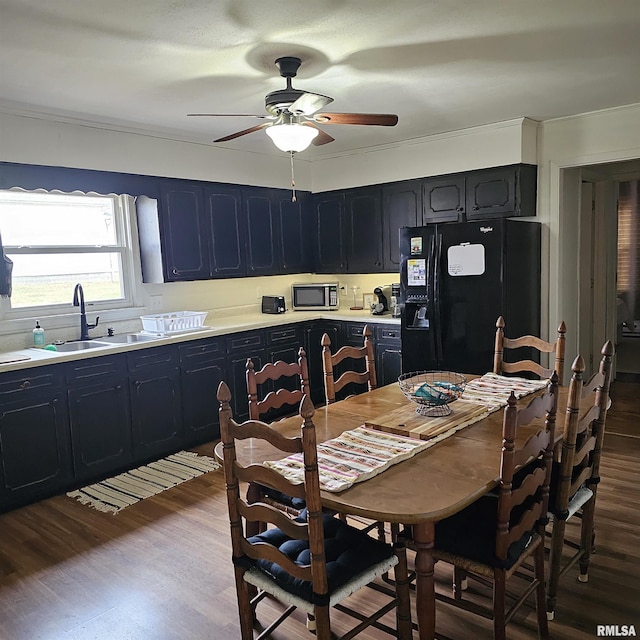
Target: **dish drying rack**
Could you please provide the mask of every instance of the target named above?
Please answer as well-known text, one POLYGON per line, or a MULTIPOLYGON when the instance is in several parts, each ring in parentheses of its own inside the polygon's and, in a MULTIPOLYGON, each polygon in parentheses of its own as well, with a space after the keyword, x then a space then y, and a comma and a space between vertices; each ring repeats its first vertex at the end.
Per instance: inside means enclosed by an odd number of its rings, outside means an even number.
POLYGON ((198 330, 204 328, 204 321, 208 312, 181 311, 170 313, 156 314, 140 316, 142 323, 144 333, 153 334, 169 335, 198 330))

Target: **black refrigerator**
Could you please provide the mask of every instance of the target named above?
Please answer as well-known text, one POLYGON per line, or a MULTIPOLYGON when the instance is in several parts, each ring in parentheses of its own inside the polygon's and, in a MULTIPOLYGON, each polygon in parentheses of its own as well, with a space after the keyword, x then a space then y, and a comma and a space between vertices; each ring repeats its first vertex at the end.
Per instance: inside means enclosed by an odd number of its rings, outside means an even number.
POLYGON ((540 260, 541 227, 540 223, 502 218, 475 222, 434 224, 421 227, 404 227, 400 229, 400 283, 402 358, 402 373, 429 370, 443 370, 481 374, 492 370, 496 319, 504 316, 507 336, 540 335, 540 317, 541 283, 540 260))

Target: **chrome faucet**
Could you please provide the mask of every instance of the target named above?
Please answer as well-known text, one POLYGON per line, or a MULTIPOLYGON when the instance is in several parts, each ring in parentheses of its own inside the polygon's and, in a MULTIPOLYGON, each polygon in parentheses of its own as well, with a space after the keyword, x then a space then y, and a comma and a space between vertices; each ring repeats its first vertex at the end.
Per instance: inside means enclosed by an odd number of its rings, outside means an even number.
POLYGON ((80 340, 86 340, 90 339, 89 330, 97 327, 99 322, 99 316, 96 316, 95 324, 88 324, 86 316, 84 294, 82 285, 79 283, 75 285, 73 300, 73 306, 80 306, 80 320, 81 324, 80 335, 80 340))

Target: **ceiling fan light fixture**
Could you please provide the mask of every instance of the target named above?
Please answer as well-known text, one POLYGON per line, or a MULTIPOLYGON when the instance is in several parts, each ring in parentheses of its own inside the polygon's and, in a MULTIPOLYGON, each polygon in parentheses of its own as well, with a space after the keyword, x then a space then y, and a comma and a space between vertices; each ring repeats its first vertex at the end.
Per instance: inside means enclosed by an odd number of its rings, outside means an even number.
POLYGON ((286 123, 269 126, 266 130, 267 135, 271 138, 277 148, 285 152, 299 152, 307 149, 319 132, 316 128, 307 126, 297 123, 286 123))

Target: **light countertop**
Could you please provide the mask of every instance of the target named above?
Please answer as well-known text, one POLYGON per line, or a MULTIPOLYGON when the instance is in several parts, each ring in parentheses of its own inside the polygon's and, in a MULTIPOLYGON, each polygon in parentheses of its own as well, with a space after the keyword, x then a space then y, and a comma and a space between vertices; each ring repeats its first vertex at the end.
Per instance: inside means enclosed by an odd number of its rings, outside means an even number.
MULTIPOLYGON (((210 314, 205 321, 207 325, 201 329, 135 343, 117 344, 107 344, 103 346, 76 352, 57 352, 34 348, 27 348, 10 352, 0 353, 0 373, 39 366, 100 356, 109 353, 127 352, 161 345, 177 343, 251 330, 273 327, 319 319, 386 324, 399 327, 401 318, 394 318, 389 314, 377 316, 367 311, 352 311, 347 309, 334 311, 289 311, 282 314, 265 314, 254 312, 226 316, 221 313, 210 314)), ((99 336, 91 336, 91 340, 100 340, 99 336)))

